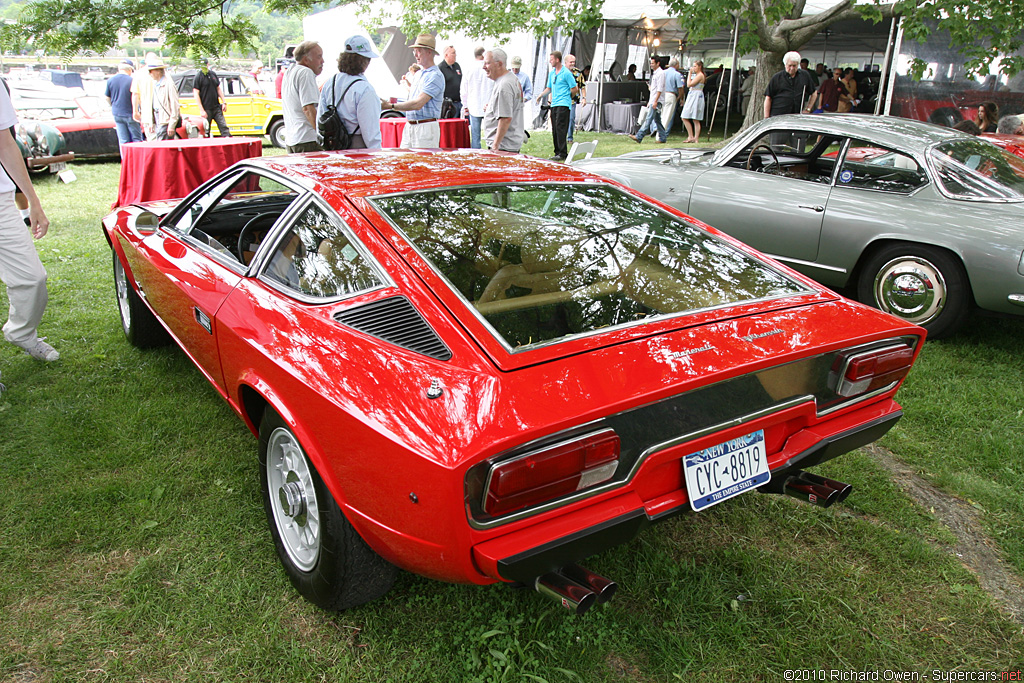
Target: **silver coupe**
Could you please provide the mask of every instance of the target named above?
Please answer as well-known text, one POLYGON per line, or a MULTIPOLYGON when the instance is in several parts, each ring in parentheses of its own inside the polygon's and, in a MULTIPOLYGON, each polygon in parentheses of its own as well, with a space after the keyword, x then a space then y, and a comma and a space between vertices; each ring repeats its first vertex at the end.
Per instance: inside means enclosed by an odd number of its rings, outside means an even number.
POLYGON ((857 299, 926 327, 932 338, 949 335, 962 325, 973 307, 1001 314, 1024 315, 1024 160, 983 140, 951 129, 900 118, 849 114, 780 116, 760 121, 719 150, 670 150, 640 151, 613 158, 593 159, 573 164, 635 188, 728 233, 834 289, 855 286, 857 299))

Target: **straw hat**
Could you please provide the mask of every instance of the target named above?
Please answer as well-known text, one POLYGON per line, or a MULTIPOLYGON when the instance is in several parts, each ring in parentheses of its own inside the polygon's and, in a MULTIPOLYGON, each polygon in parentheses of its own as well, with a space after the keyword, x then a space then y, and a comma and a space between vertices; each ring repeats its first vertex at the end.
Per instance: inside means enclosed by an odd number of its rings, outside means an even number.
POLYGON ((423 33, 418 35, 415 42, 409 47, 416 48, 416 47, 429 49, 437 54, 435 37, 428 33, 423 33))

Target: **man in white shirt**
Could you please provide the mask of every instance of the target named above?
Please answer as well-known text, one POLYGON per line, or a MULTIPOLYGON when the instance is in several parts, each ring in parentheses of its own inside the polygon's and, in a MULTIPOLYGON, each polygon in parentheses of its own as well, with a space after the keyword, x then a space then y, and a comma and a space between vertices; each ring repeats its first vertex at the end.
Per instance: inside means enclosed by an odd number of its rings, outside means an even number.
POLYGON ((494 84, 483 121, 484 135, 489 149, 518 153, 525 139, 525 130, 523 116, 523 92, 518 77, 506 69, 507 54, 502 49, 494 49, 485 54, 483 64, 484 71, 494 84))
POLYGON ((294 51, 295 64, 286 71, 282 85, 282 93, 287 149, 289 153, 311 152, 321 150, 316 126, 317 110, 320 95, 316 82, 316 76, 321 73, 324 62, 322 49, 316 41, 304 41, 297 46, 294 51))
POLYGON ((10 96, 6 88, 0 88, 0 164, 7 173, 0 175, 0 278, 6 286, 9 303, 9 317, 3 328, 4 339, 21 348, 36 360, 56 361, 60 354, 36 334, 48 300, 46 283, 47 275, 32 241, 43 237, 47 232, 49 223, 29 178, 23 158, 12 133, 18 121, 10 96), (14 197, 16 189, 20 189, 29 203, 29 229, 25 224, 15 204, 14 197))
POLYGON ((479 47, 474 50, 475 61, 472 66, 465 70, 460 88, 461 99, 470 119, 471 137, 471 148, 480 149, 481 129, 485 106, 489 100, 494 83, 487 76, 483 69, 484 47, 479 47))
POLYGON ((636 135, 629 136, 635 141, 640 143, 648 132, 653 121, 657 130, 656 142, 665 143, 667 139, 667 133, 662 123, 660 114, 661 100, 665 87, 665 71, 661 68, 660 59, 656 56, 651 56, 651 63, 652 75, 649 85, 650 95, 647 115, 636 135))

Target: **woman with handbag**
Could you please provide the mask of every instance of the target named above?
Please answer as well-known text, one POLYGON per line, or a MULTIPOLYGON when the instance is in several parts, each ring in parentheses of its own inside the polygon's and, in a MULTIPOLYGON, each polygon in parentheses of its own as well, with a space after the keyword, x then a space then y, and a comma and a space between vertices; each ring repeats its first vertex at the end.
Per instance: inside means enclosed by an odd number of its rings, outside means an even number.
POLYGON ((348 149, 378 149, 382 147, 380 124, 380 114, 384 101, 379 98, 372 86, 363 75, 372 58, 379 57, 366 36, 355 35, 345 40, 345 49, 340 54, 338 60, 338 73, 322 87, 317 118, 323 117, 329 106, 333 105, 342 124, 349 135, 348 149))

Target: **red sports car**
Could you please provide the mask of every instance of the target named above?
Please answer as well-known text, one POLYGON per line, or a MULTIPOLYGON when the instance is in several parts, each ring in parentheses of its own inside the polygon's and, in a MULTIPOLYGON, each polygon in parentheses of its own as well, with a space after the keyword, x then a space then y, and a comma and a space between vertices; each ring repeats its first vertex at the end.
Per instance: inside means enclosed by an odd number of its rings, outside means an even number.
POLYGON ((851 487, 804 470, 877 439, 902 416, 894 397, 926 337, 921 328, 841 297, 696 220, 607 179, 528 157, 476 152, 387 151, 296 155, 240 162, 181 200, 124 207, 104 218, 122 323, 129 342, 144 348, 173 338, 258 437, 262 490, 273 541, 292 582, 306 598, 326 609, 341 609, 377 598, 388 590, 399 568, 444 581, 486 584, 500 581, 529 583, 578 612, 610 596, 616 585, 575 563, 627 540, 655 521, 687 511, 699 511, 745 492, 788 493, 825 507, 847 496, 851 487))

